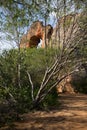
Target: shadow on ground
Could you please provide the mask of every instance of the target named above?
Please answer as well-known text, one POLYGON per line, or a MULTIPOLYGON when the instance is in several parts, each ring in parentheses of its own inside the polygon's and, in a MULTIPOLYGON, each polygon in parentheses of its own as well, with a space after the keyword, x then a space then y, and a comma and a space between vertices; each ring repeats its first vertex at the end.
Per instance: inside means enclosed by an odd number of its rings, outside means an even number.
POLYGON ((72 95, 66 94, 64 95, 60 95, 60 102, 62 102, 62 104, 59 109, 48 111, 41 111, 31 112, 27 114, 20 116, 21 120, 17 122, 12 123, 7 126, 1 128, 0 130, 87 130, 87 95, 81 95, 83 94, 76 95, 72 95))

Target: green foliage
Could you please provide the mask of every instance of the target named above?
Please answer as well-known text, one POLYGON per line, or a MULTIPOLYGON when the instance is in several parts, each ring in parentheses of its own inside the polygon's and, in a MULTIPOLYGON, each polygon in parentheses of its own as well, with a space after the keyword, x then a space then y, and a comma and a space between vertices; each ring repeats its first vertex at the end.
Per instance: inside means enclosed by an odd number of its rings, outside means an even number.
POLYGON ((56 88, 53 88, 51 92, 47 95, 42 104, 42 109, 44 105, 45 110, 46 109, 50 109, 55 108, 59 105, 58 102, 58 96, 56 88))
POLYGON ((26 50, 26 51, 22 53, 21 62, 21 73, 25 74, 23 75, 25 76, 21 76, 21 82, 22 86, 24 82, 24 84, 29 84, 29 81, 28 80, 26 81, 27 76, 26 71, 28 71, 30 73, 32 80, 34 84, 34 86, 40 86, 40 84, 44 75, 45 69, 46 71, 47 66, 51 65, 53 62, 53 58, 55 54, 55 50, 52 50, 50 49, 46 51, 42 49, 30 49, 26 50))
POLYGON ((73 60, 74 59, 80 60, 84 62, 87 61, 87 21, 86 23, 87 19, 87 15, 85 11, 81 13, 80 13, 77 20, 77 25, 78 23, 79 30, 74 39, 74 43, 76 43, 77 44, 78 42, 78 46, 75 47, 73 56, 74 56, 73 60))
POLYGON ((76 90, 77 91, 81 93, 87 94, 87 77, 82 77, 77 81, 73 81, 72 85, 73 84, 75 86, 76 90))
MULTIPOLYGON (((55 56, 55 52, 57 52, 57 50, 49 49, 46 50, 42 49, 27 49, 25 50, 21 50, 19 55, 19 53, 18 50, 12 50, 3 52, 3 53, 0 57, 0 87, 1 85, 0 92, 1 96, 0 99, 1 101, 3 99, 8 100, 7 97, 8 97, 8 93, 11 93, 12 94, 14 98, 17 102, 16 107, 17 105, 17 111, 21 112, 25 112, 29 110, 32 106, 31 85, 28 78, 27 71, 30 73, 32 81, 33 81, 34 87, 34 95, 35 97, 37 93, 43 78, 46 68, 52 64, 55 56), (20 64, 20 79, 21 89, 18 85, 18 64, 20 64), (6 87, 7 89, 5 89, 6 87), (8 89, 8 92, 7 91, 8 89)), ((51 99, 53 100, 55 99, 51 93, 50 95, 46 100, 46 101, 48 100, 47 104, 51 105, 51 99)))
POLYGON ((5 89, 0 87, 0 101, 2 101, 6 98, 7 92, 5 89))
POLYGON ((78 10, 85 10, 83 9, 87 8, 87 0, 73 0, 76 8, 78 10))
POLYGON ((73 75, 72 80, 72 82, 71 82, 73 86, 74 86, 76 91, 78 92, 87 94, 87 74, 84 68, 83 70, 81 70, 73 75))
POLYGON ((18 113, 23 113, 29 111, 30 108, 32 103, 31 95, 31 91, 30 87, 26 86, 21 87, 23 88, 16 88, 10 87, 10 93, 12 93, 15 98, 16 102, 17 100, 16 107, 17 108, 15 108, 18 113))

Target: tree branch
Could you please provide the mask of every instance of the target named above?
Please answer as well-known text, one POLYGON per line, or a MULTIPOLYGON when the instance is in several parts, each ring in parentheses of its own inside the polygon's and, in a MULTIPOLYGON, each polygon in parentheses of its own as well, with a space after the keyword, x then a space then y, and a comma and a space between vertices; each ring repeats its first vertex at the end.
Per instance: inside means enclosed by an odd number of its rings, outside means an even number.
POLYGON ((34 101, 34 87, 33 83, 31 79, 31 77, 28 71, 27 72, 28 78, 31 85, 31 93, 32 101, 34 101))

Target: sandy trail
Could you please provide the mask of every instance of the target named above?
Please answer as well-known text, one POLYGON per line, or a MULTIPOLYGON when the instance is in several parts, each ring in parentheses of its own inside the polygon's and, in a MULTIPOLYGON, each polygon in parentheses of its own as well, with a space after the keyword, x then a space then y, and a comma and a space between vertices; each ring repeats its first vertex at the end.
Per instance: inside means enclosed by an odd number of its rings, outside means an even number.
POLYGON ((79 94, 72 94, 74 95, 68 94, 61 94, 59 98, 62 104, 59 108, 48 112, 44 111, 31 112, 27 114, 22 115, 22 117, 21 117, 23 120, 19 122, 15 122, 15 123, 8 127, 4 127, 0 129, 1 130, 87 130, 87 95, 79 94))

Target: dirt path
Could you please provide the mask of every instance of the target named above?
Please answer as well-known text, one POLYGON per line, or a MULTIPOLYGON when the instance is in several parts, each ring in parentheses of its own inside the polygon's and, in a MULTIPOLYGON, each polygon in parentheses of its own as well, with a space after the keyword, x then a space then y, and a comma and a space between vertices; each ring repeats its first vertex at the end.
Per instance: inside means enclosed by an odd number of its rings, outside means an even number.
MULTIPOLYGON (((60 102, 62 102, 62 104, 60 108, 60 109, 53 110, 48 112, 45 111, 41 112, 41 111, 25 114, 21 117, 24 119, 20 122, 17 122, 12 125, 7 129, 10 130, 87 130, 87 95, 81 95, 83 94, 74 95, 66 94, 64 95, 60 95, 60 102)), ((6 130, 6 127, 2 128, 0 130, 6 130)))

